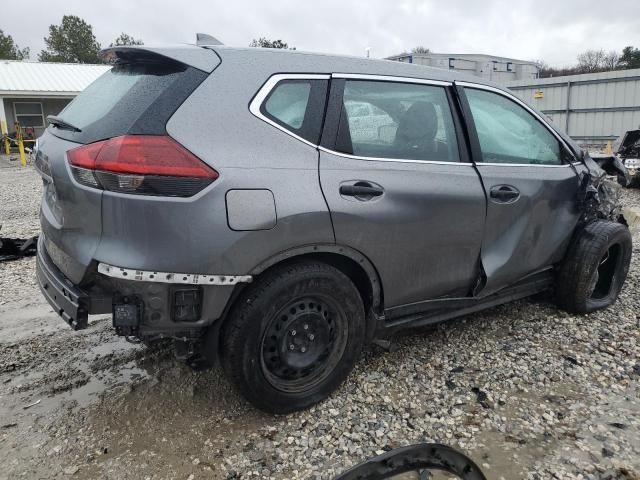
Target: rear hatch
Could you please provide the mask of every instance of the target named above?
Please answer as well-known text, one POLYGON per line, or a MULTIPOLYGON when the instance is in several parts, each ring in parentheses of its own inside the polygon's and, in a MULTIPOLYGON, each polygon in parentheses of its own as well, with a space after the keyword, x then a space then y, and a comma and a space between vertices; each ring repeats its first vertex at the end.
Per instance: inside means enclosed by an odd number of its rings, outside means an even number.
POLYGON ((156 152, 165 151, 175 152, 177 147, 167 136, 165 125, 176 110, 220 62, 213 51, 194 46, 166 49, 153 49, 123 48, 105 50, 103 55, 114 63, 113 67, 88 87, 57 116, 51 119, 51 124, 38 142, 35 164, 43 179, 44 184, 41 211, 41 225, 45 247, 49 256, 62 272, 76 284, 81 283, 91 267, 94 254, 99 244, 102 230, 102 196, 104 190, 129 193, 152 194, 158 180, 162 180, 159 188, 176 188, 173 184, 166 186, 168 177, 154 176, 156 183, 146 181, 138 169, 128 173, 126 163, 112 162, 114 155, 118 161, 124 152, 140 152, 140 138, 152 145, 156 152), (98 153, 104 145, 108 146, 109 158, 100 164, 109 168, 119 168, 126 174, 118 175, 107 172, 92 170, 100 159, 98 153), (79 168, 70 166, 70 158, 80 159, 79 168), (130 189, 141 184, 140 191, 130 189))

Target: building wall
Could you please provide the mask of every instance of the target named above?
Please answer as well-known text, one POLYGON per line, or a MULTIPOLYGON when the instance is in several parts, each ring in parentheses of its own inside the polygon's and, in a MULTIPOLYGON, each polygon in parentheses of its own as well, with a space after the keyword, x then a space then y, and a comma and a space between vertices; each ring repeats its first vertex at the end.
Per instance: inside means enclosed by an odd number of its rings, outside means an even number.
POLYGON ((538 73, 538 67, 533 63, 520 60, 484 55, 463 55, 433 54, 410 54, 389 58, 393 60, 408 63, 412 63, 463 72, 496 82, 503 83, 516 80, 535 79, 538 73))
POLYGON ((635 69, 541 79, 525 82, 512 82, 507 85, 515 95, 545 114, 562 130, 584 145, 600 146, 614 140, 628 130, 640 128, 640 69, 635 69))
POLYGON ((46 118, 49 115, 57 115, 73 98, 41 98, 19 97, 4 97, 3 101, 7 123, 8 132, 12 135, 15 131, 15 122, 16 118, 15 103, 37 103, 42 104, 42 126, 38 127, 34 127, 36 137, 40 136, 44 131, 47 125, 46 118))

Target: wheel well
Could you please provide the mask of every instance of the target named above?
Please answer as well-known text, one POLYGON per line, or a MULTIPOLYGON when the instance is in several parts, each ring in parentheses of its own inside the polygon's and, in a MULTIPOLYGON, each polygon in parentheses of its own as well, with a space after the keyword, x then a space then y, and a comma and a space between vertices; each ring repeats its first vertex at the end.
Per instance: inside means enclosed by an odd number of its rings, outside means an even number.
POLYGON ((347 276, 355 285, 362 299, 366 313, 373 309, 378 312, 382 305, 382 299, 381 286, 374 290, 369 276, 361 265, 354 260, 346 256, 334 253, 326 252, 313 252, 299 255, 285 259, 272 265, 259 275, 258 277, 271 270, 288 264, 305 260, 312 260, 328 264, 339 270, 347 276))
MULTIPOLYGON (((269 266, 254 277, 254 281, 273 269, 289 264, 306 260, 311 260, 326 263, 341 271, 354 283, 362 299, 367 320, 368 340, 372 340, 376 327, 375 323, 376 315, 382 314, 383 306, 383 295, 381 282, 374 271, 376 277, 372 280, 363 267, 356 261, 344 255, 328 252, 303 253, 284 259, 269 266), (372 281, 378 282, 376 286, 372 286, 372 281), (375 315, 370 315, 371 311, 375 315)), ((221 329, 223 329, 230 312, 244 290, 250 288, 251 284, 237 284, 219 321, 215 322, 209 332, 211 338, 208 343, 218 346, 213 353, 218 361, 222 350, 222 340, 221 329)))

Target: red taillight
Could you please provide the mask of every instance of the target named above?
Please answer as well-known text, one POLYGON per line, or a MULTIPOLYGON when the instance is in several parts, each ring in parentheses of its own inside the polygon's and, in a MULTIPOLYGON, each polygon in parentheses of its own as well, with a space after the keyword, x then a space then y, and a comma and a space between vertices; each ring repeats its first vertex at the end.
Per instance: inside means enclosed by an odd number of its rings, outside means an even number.
POLYGON ((218 178, 218 173, 174 140, 167 136, 127 135, 78 147, 67 152, 68 159, 77 181, 86 185, 120 192, 153 195, 191 196, 218 178))

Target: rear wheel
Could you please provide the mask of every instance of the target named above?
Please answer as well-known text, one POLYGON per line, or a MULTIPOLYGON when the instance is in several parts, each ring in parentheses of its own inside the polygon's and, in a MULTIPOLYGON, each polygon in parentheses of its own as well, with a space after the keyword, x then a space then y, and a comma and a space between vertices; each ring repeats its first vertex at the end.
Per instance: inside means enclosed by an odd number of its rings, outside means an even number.
POLYGON ((222 361, 227 374, 247 399, 260 409, 274 413, 285 413, 306 408, 325 398, 341 384, 351 370, 360 353, 365 337, 364 307, 358 291, 348 277, 333 267, 321 263, 301 262, 285 266, 267 273, 239 299, 223 331, 222 361))
POLYGON ((577 234, 560 268, 557 279, 556 294, 558 306, 572 313, 586 313, 607 307, 614 303, 625 281, 630 264, 632 249, 632 239, 628 228, 622 224, 606 221, 597 221, 586 225, 582 231, 577 234))

